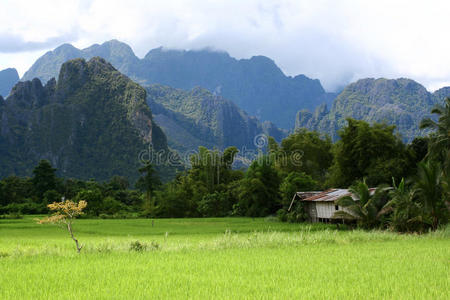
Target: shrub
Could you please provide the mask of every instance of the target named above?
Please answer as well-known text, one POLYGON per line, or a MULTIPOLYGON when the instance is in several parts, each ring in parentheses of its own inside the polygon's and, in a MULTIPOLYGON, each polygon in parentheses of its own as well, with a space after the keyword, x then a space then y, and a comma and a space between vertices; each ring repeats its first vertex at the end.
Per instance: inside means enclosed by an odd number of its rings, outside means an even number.
POLYGON ((145 251, 147 249, 147 245, 145 243, 141 243, 141 242, 137 240, 137 241, 132 242, 129 249, 130 251, 141 252, 145 251))
POLYGON ((137 240, 130 244, 130 246, 129 250, 132 251, 139 252, 143 252, 148 250, 152 251, 159 250, 160 248, 160 244, 155 241, 153 241, 149 244, 144 243, 137 240))
POLYGON ((280 221, 285 222, 287 221, 287 211, 284 209, 279 209, 277 212, 277 216, 280 221))
POLYGON ((21 215, 16 213, 12 213, 10 214, 0 215, 0 219, 21 219, 24 217, 21 215))

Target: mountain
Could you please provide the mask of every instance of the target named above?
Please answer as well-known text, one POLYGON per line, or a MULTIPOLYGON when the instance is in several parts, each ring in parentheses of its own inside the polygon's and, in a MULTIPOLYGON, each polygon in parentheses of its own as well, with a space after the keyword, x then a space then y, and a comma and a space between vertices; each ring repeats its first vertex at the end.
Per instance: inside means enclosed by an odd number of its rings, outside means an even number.
POLYGON ((384 122, 388 124, 396 125, 398 131, 405 141, 410 141, 419 135, 424 135, 423 131, 419 129, 419 124, 423 118, 431 116, 430 111, 436 104, 441 103, 444 98, 450 95, 450 88, 444 88, 437 91, 433 94, 429 92, 420 84, 412 80, 403 78, 392 80, 381 78, 377 79, 367 78, 348 85, 344 89, 337 97, 334 101, 329 112, 326 105, 322 105, 316 109, 314 113, 304 110, 298 112, 296 120, 296 128, 302 127, 328 134, 334 139, 338 138, 337 131, 341 128, 346 125, 345 119, 349 117, 370 122, 384 122))
POLYGON ((38 77, 42 82, 46 82, 52 78, 57 78, 62 64, 67 61, 72 59, 79 58, 90 59, 94 57, 101 57, 112 64, 116 69, 125 74, 136 73, 132 66, 133 66, 139 62, 139 60, 134 54, 131 48, 127 45, 116 40, 112 40, 101 45, 95 44, 83 50, 78 49, 69 44, 64 44, 51 51, 49 51, 39 58, 23 76, 22 81, 31 80, 38 77))
POLYGON ((6 97, 10 92, 12 88, 19 80, 19 76, 16 69, 13 68, 10 68, 0 71, 0 95, 6 97))
POLYGON ((236 60, 224 52, 215 52, 206 50, 200 51, 189 51, 167 50, 158 48, 152 50, 144 57, 143 62, 144 67, 139 77, 149 83, 155 82, 187 90, 200 86, 207 89, 232 101, 245 111, 262 119, 271 121, 284 128, 292 128, 293 124, 291 120, 298 108, 314 108, 319 104, 326 101, 326 93, 318 80, 313 80, 303 75, 292 77, 285 76, 272 60, 263 56, 255 56, 249 59, 236 60))
POLYGON ((127 176, 132 182, 139 176, 138 169, 141 165, 140 154, 152 143, 156 150, 168 151, 166 137, 153 120, 153 116, 146 102, 146 90, 119 72, 110 64, 101 58, 95 57, 87 62, 83 59, 74 59, 63 64, 59 73, 58 81, 51 79, 43 86, 37 77, 31 81, 19 82, 5 101, 0 102, 0 176, 15 175, 30 175, 33 168, 40 159, 48 159, 62 176, 86 179, 93 178, 104 181, 114 175, 127 176))
POLYGON ((447 98, 445 97, 450 97, 450 87, 443 87, 443 88, 436 90, 433 94, 437 99, 441 100, 447 98))
POLYGON ((239 150, 249 149, 256 149, 254 142, 255 137, 261 134, 270 135, 279 141, 287 135, 287 131, 281 130, 269 122, 260 123, 255 117, 249 116, 232 102, 214 94, 205 89, 199 87, 186 91, 161 85, 146 86, 147 92, 147 99, 157 123, 163 130, 168 138, 169 146, 182 153, 196 149, 200 146, 223 149, 229 146, 236 146, 239 150))
POLYGON ((295 114, 299 109, 313 109, 321 103, 330 103, 335 96, 330 93, 326 93, 318 80, 314 80, 302 75, 293 77, 285 75, 272 60, 264 56, 255 56, 249 59, 235 59, 225 52, 208 50, 188 51, 157 48, 148 52, 142 60, 136 57, 129 45, 113 40, 99 45, 94 45, 88 48, 81 50, 67 44, 61 46, 39 58, 25 74, 22 80, 30 80, 37 77, 44 81, 57 76, 59 67, 64 61, 78 57, 88 59, 95 56, 100 56, 109 61, 120 71, 139 83, 144 84, 161 84, 187 90, 200 86, 214 93, 232 101, 250 114, 258 116, 262 120, 268 120, 284 128, 292 128, 295 114))

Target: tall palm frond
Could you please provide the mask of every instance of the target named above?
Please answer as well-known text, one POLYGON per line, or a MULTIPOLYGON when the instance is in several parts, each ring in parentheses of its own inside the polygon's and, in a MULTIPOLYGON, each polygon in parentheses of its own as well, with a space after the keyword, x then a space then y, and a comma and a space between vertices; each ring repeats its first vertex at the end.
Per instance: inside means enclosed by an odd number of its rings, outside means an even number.
POLYGON ((436 229, 438 225, 439 213, 439 205, 441 201, 442 197, 442 172, 441 168, 438 163, 431 161, 421 162, 418 165, 418 173, 415 186, 419 197, 423 204, 425 210, 430 213, 433 220, 433 224, 432 225, 433 229, 436 229))
POLYGON ((362 181, 348 189, 352 196, 346 196, 341 198, 336 201, 337 205, 344 207, 347 211, 339 211, 334 213, 333 218, 357 219, 358 225, 364 228, 374 228, 379 222, 379 212, 380 208, 378 204, 382 194, 385 192, 385 187, 378 187, 373 194, 365 182, 366 181, 362 181))
POLYGON ((389 193, 391 200, 385 204, 379 214, 389 214, 390 218, 390 227, 401 232, 424 232, 431 224, 428 216, 421 203, 417 201, 417 190, 408 188, 404 179, 403 178, 397 187, 393 178, 393 188, 389 193))
POLYGON ((435 106, 431 113, 438 115, 438 120, 437 122, 429 118, 423 119, 420 125, 420 129, 430 129, 434 131, 434 133, 432 136, 432 142, 430 145, 430 155, 436 157, 440 157, 441 159, 445 159, 445 155, 450 148, 450 98, 446 98, 445 105, 439 105, 435 106))

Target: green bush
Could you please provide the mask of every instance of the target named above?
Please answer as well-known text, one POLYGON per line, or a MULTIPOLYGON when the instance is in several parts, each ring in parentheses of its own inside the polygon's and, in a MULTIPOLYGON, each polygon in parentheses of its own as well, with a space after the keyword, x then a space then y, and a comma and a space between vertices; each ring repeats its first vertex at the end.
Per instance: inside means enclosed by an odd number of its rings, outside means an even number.
POLYGON ((144 243, 139 242, 141 241, 135 241, 130 244, 130 248, 129 249, 130 251, 141 252, 145 251, 147 249, 147 245, 144 243))
POLYGON ((10 214, 0 215, 0 219, 22 219, 23 217, 23 215, 16 213, 12 213, 10 214))
POLYGON ((280 221, 285 222, 287 221, 287 211, 284 209, 279 209, 277 212, 277 216, 280 221))
POLYGON ((159 250, 160 248, 160 244, 155 241, 153 241, 149 244, 143 243, 137 240, 131 243, 130 246, 129 250, 132 251, 139 252, 143 252, 148 250, 152 251, 159 250))

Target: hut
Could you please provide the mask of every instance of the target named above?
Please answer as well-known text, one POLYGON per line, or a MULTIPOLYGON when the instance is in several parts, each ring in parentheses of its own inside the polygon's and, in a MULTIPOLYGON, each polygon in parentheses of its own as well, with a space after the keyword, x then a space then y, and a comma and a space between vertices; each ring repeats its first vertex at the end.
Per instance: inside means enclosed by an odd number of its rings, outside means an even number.
MULTIPOLYGON (((304 204, 304 208, 308 215, 311 222, 338 222, 344 220, 333 217, 334 213, 338 211, 344 211, 351 214, 352 213, 345 208, 336 204, 336 200, 346 196, 351 196, 355 201, 359 200, 347 189, 330 189, 325 191, 319 192, 315 191, 311 192, 298 192, 294 195, 288 210, 290 211, 294 202, 297 201, 302 201, 304 204)), ((371 193, 375 191, 375 189, 370 189, 371 193)))

